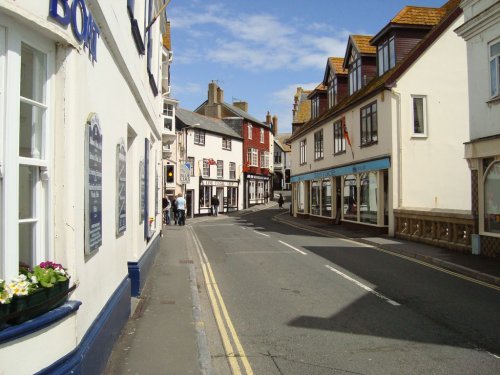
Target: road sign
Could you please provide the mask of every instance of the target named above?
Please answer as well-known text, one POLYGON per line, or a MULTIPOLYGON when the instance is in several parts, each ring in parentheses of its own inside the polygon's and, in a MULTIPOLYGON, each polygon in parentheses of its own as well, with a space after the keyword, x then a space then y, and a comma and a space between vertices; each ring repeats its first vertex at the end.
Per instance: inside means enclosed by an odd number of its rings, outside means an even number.
POLYGON ((183 184, 188 184, 190 181, 190 175, 191 167, 190 163, 185 163, 180 165, 180 183, 183 184))

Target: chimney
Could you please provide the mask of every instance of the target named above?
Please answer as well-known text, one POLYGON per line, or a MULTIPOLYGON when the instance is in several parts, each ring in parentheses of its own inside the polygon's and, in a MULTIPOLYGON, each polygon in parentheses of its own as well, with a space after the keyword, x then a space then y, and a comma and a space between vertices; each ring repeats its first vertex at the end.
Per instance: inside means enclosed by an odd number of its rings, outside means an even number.
POLYGON ((248 103, 244 101, 236 101, 238 102, 233 102, 233 106, 234 106, 244 111, 244 112, 248 112, 248 103))
POLYGON ((273 123, 273 125, 272 129, 275 136, 278 135, 278 118, 275 114, 272 119, 273 123))
POLYGON ((208 103, 206 104, 210 105, 217 104, 218 96, 218 90, 219 90, 218 86, 216 82, 213 81, 209 83, 208 90, 208 103))
POLYGON ((224 95, 223 91, 219 86, 217 89, 217 102, 218 104, 222 104, 224 101, 224 95))
POLYGON ((222 118, 222 112, 221 103, 223 103, 223 90, 217 86, 219 85, 215 81, 211 81, 208 86, 208 99, 207 104, 205 108, 204 115, 214 118, 222 118))
POLYGON ((271 116, 269 111, 267 111, 265 123, 269 125, 273 124, 272 123, 271 120, 272 122, 271 116))

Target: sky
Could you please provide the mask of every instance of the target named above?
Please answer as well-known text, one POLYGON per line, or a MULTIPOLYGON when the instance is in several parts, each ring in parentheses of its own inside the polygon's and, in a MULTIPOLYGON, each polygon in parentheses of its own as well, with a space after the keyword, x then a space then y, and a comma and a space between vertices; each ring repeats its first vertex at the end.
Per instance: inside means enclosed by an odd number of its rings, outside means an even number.
POLYGON ((224 101, 230 104, 234 101, 247 101, 249 106, 248 113, 264 121, 268 111, 278 117, 278 130, 279 134, 291 132, 293 100, 297 87, 311 89, 317 86, 323 79, 328 57, 344 57, 349 34, 375 35, 406 5, 433 7, 441 7, 447 0, 219 0, 172 0, 167 9, 167 16, 171 23, 171 38, 174 59, 171 68, 171 97, 178 100, 181 108, 193 111, 207 99, 208 84, 215 80, 224 91, 224 101))

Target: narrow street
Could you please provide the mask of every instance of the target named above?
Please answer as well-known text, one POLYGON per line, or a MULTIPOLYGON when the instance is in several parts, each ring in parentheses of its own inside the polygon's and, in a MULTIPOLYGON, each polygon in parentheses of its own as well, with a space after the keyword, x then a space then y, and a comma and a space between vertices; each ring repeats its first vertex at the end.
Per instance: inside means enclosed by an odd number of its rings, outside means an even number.
POLYGON ((209 298, 202 300, 202 309, 213 311, 218 329, 207 329, 209 342, 217 342, 214 332, 220 334, 233 373, 279 374, 500 374, 500 293, 498 289, 458 277, 448 272, 349 240, 321 236, 280 223, 272 218, 279 213, 277 207, 240 216, 211 218, 194 223, 188 228, 196 246, 195 264, 203 270, 209 298), (208 304, 210 298, 213 309, 208 304))

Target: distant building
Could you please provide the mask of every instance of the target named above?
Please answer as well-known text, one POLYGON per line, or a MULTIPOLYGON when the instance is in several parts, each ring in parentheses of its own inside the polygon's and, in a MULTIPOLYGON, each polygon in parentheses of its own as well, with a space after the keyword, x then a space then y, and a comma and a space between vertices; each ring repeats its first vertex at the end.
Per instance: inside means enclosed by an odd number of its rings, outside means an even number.
POLYGON ((271 193, 272 181, 271 170, 272 172, 272 164, 273 134, 270 125, 262 122, 248 113, 248 103, 241 101, 230 104, 224 102, 224 95, 223 91, 216 82, 211 82, 208 87, 208 99, 198 107, 195 111, 197 113, 223 120, 243 138, 243 164, 237 167, 243 174, 243 188, 244 208, 268 202, 271 193))
POLYGON ((290 190, 290 179, 291 157, 291 150, 290 146, 286 142, 291 135, 290 133, 284 133, 280 134, 276 134, 274 140, 275 145, 274 148, 274 163, 273 186, 273 190, 290 190))
POLYGON ((220 203, 219 208, 219 213, 233 212, 242 209, 243 205, 242 179, 240 178, 243 153, 243 138, 222 120, 206 116, 180 108, 176 112, 177 122, 179 153, 180 157, 179 168, 185 168, 187 172, 183 178, 182 173, 178 173, 178 182, 183 185, 183 190, 187 203, 186 215, 190 216, 211 214, 212 198, 216 195, 220 203))
POLYGON ((308 96, 311 92, 311 90, 305 90, 301 87, 297 87, 296 93, 294 97, 294 101, 292 113, 293 117, 292 122, 292 131, 293 133, 299 129, 307 122, 311 119, 311 102, 308 98, 308 96))
POLYGON ((465 0, 459 5, 464 9, 465 23, 455 30, 466 41, 467 47, 469 90, 469 139, 465 144, 465 154, 471 173, 472 197, 472 210, 475 225, 474 232, 479 234, 473 244, 473 251, 492 257, 500 257, 500 3, 496 0, 481 0, 475 1, 465 0))

